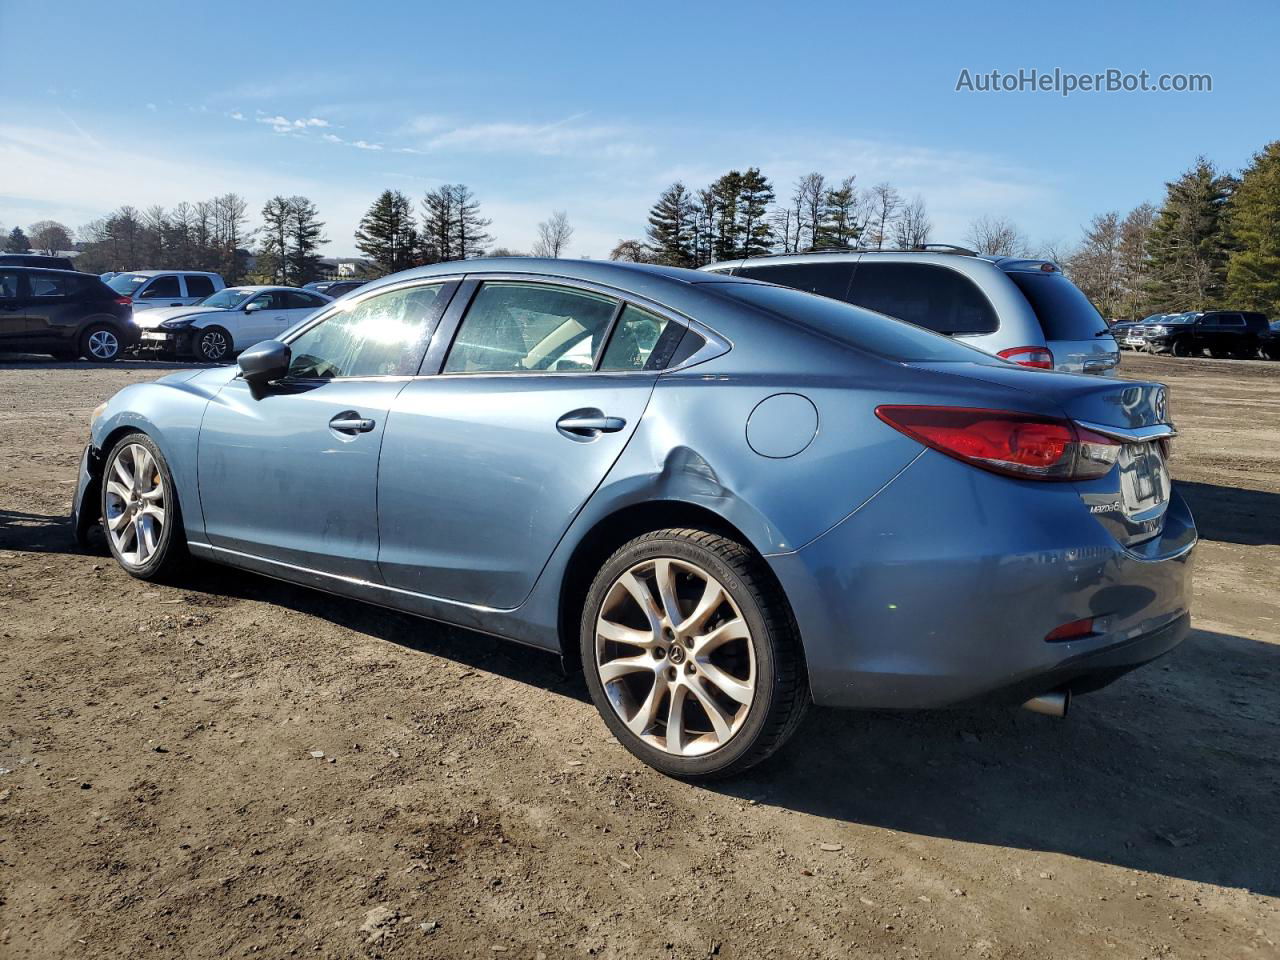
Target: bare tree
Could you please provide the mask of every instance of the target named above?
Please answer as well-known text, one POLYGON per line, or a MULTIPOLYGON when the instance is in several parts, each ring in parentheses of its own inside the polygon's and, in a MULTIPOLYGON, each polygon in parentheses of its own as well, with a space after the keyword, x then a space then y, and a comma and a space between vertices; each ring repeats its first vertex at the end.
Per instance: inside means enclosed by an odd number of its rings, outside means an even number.
POLYGON ((574 232, 568 221, 566 211, 555 211, 549 219, 538 224, 538 237, 533 246, 533 257, 558 258, 563 255, 574 232))
POLYGON ((868 196, 873 226, 871 238, 877 249, 882 249, 890 234, 902 203, 901 195, 889 182, 882 182, 872 187, 868 196))
POLYGON ((932 227, 923 198, 918 194, 912 201, 904 206, 894 225, 894 242, 902 249, 916 249, 928 243, 932 227))
POLYGON ((1029 245, 1025 237, 1013 222, 1000 216, 983 215, 971 222, 965 237, 966 241, 977 253, 996 256, 1026 256, 1029 251, 1029 245))
POLYGON ((641 241, 632 239, 633 240, 620 240, 610 252, 609 259, 614 261, 644 263, 652 262, 653 255, 649 248, 641 241))
POLYGON ((1074 283, 1108 316, 1115 316, 1121 311, 1120 302, 1123 292, 1121 256, 1121 231, 1119 214, 1113 211, 1094 216, 1084 232, 1084 240, 1079 249, 1065 260, 1064 266, 1074 283))
POLYGON ((71 232, 67 227, 57 221, 49 220, 41 220, 30 225, 28 232, 32 249, 49 256, 53 256, 59 252, 70 249, 72 243, 71 232))

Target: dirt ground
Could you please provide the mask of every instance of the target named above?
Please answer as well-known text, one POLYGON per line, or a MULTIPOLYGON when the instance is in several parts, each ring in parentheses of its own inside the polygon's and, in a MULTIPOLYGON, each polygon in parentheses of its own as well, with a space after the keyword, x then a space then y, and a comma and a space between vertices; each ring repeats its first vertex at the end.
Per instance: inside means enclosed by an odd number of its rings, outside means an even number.
POLYGON ((788 750, 741 781, 695 788, 648 771, 610 739, 577 679, 565 679, 551 656, 245 574, 203 567, 179 588, 150 586, 127 577, 104 552, 78 551, 65 518, 91 408, 121 386, 163 373, 157 364, 58 365, 35 358, 0 358, 0 957, 724 957, 1257 958, 1280 953, 1280 363, 1125 357, 1125 374, 1167 381, 1181 431, 1172 468, 1200 521, 1193 636, 1168 658, 1076 703, 1066 722, 1006 709, 908 715, 812 711, 788 750))

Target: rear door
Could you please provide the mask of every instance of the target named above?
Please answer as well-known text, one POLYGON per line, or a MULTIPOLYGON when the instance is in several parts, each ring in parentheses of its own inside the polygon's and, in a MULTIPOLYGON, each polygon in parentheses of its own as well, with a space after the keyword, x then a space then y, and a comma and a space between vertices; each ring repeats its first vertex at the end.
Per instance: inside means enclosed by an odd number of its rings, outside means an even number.
POLYGON ((1030 304, 1043 331, 1046 343, 1053 355, 1055 369, 1064 372, 1112 375, 1119 363, 1119 348, 1102 315, 1081 290, 1059 272, 1039 270, 1011 270, 1006 273, 1030 304))
POLYGON ((200 274, 186 274, 181 277, 185 290, 184 300, 188 304, 195 303, 215 293, 214 283, 210 277, 200 274))
POLYGON ((80 290, 76 277, 57 272, 32 271, 28 274, 29 294, 26 310, 26 337, 35 344, 45 343, 59 336, 62 327, 69 325, 74 327, 82 311, 77 302, 80 290))
POLYGON ((672 355, 685 329, 652 305, 628 304, 606 289, 587 284, 515 277, 465 282, 424 365, 424 371, 394 401, 380 466, 378 500, 381 571, 387 585, 452 601, 508 609, 523 603, 559 540, 627 444, 650 398, 658 372, 672 355))

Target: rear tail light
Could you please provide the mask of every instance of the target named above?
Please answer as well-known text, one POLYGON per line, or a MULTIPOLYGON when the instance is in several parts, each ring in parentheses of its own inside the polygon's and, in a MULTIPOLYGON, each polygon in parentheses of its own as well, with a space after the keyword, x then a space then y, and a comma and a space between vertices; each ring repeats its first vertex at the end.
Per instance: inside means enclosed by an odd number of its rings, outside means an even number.
POLYGON ((1083 429, 1071 421, 1007 411, 937 406, 882 405, 874 411, 879 419, 921 443, 954 458, 993 472, 1026 478, 1052 480, 1084 480, 1105 476, 1115 463, 1121 449, 1120 441, 1083 429))
POLYGON ((1054 359, 1052 353, 1047 347, 1039 346, 1022 346, 999 351, 997 355, 1001 358, 1026 367, 1050 370, 1054 369, 1054 359))
POLYGON ((133 301, 130 296, 118 296, 114 299, 116 304, 121 305, 131 306, 133 301))

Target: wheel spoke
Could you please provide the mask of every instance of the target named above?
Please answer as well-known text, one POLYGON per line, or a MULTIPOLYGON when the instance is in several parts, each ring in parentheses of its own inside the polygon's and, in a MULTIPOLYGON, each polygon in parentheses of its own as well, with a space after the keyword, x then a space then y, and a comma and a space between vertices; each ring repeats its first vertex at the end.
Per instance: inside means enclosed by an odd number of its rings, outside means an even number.
POLYGON ((648 650, 652 648, 656 638, 653 633, 632 628, 602 618, 597 620, 597 638, 604 640, 633 646, 648 650))
POLYGON ((134 473, 136 481, 141 489, 148 489, 152 487, 151 480, 154 473, 154 463, 150 453, 146 448, 136 445, 130 448, 133 455, 134 473))
POLYGON ((682 617, 677 598, 675 577, 677 569, 670 559, 662 558, 655 562, 654 573, 662 608, 669 623, 673 626, 681 621, 682 617))
POLYGON ((719 583, 711 579, 707 579, 702 595, 691 615, 676 627, 677 633, 685 633, 696 630, 723 602, 724 598, 723 590, 719 583))
POLYGON ((717 741, 721 743, 727 741, 732 734, 732 717, 727 714, 701 686, 695 679, 688 687, 703 708, 711 721, 717 741))
POLYGON ((137 551, 138 563, 144 563, 154 550, 154 542, 148 537, 144 518, 139 514, 135 519, 133 525, 135 538, 137 542, 137 551))
POLYGON ((634 599, 644 613, 655 636, 661 633, 661 616, 651 591, 646 584, 640 581, 630 570, 620 578, 619 583, 634 599))
POLYGON ((687 696, 687 688, 681 684, 672 686, 666 722, 666 746, 668 751, 678 755, 683 753, 685 748, 684 713, 684 706, 687 696))
POLYGON ((107 518, 108 528, 112 531, 120 531, 121 527, 130 521, 129 515, 123 511, 115 516, 107 518))
POLYGON ((158 484, 151 489, 146 491, 141 494, 143 500, 152 501, 163 501, 163 488, 162 484, 158 484))
POLYGON ((739 704, 748 704, 752 701, 754 691, 751 683, 740 680, 725 671, 713 663, 700 661, 698 665, 701 673, 706 680, 739 704))
POLYGON ((108 479, 106 487, 108 494, 116 497, 127 504, 131 496, 131 492, 125 486, 113 479, 108 479))
POLYGON ((609 661, 599 666, 599 674, 601 682, 606 684, 627 676, 640 672, 654 673, 655 660, 647 654, 638 656, 623 657, 609 661))
POLYGON ((702 657, 707 655, 729 642, 736 640, 749 640, 749 631, 744 620, 739 617, 718 626, 705 635, 695 638, 694 651, 695 656, 702 657))
POLYGON ((142 514, 151 519, 153 525, 163 526, 165 519, 165 509, 161 506, 157 506, 150 504, 145 504, 142 509, 142 514))
POLYGON ((125 466, 123 462, 123 455, 116 458, 113 464, 113 470, 121 483, 130 493, 134 488, 134 476, 125 466))
POLYGON ((632 717, 624 722, 631 732, 637 736, 643 736, 655 723, 663 695, 667 686, 655 675, 655 680, 650 691, 642 704, 632 717))

